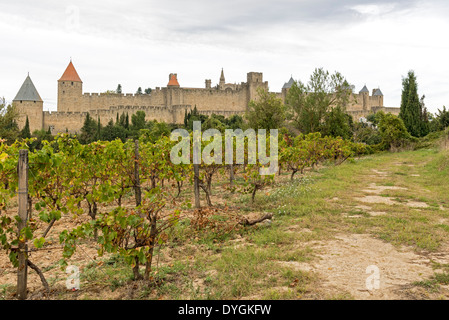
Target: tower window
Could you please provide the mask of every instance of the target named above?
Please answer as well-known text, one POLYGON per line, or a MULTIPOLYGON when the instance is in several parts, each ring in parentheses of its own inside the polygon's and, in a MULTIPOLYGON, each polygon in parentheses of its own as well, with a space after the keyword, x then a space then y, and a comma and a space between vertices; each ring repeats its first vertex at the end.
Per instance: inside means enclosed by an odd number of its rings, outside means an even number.
POLYGON ((63 94, 65 94, 65 91, 63 91, 63 94))
POLYGON ((65 82, 62 83, 65 84, 65 82))
POLYGON ((72 85, 75 83, 71 82, 71 86, 72 85))

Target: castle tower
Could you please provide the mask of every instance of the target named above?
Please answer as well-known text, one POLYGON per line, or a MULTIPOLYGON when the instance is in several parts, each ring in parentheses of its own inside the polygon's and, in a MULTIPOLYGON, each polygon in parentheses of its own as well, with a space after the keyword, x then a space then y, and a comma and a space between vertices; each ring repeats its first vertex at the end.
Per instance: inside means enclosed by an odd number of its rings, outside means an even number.
POLYGON ((258 96, 257 90, 261 87, 265 90, 268 90, 268 82, 263 82, 263 74, 258 72, 250 72, 248 73, 247 74, 247 102, 248 104, 251 100, 255 100, 258 96))
POLYGON ((375 98, 375 100, 377 103, 379 107, 383 107, 383 94, 379 88, 373 93, 373 98, 375 98))
POLYGON ((43 130, 43 101, 40 96, 35 87, 31 79, 28 75, 18 92, 16 96, 13 101, 13 103, 16 107, 19 114, 18 123, 19 129, 21 129, 25 126, 26 118, 28 117, 30 129, 31 134, 36 130, 43 130))
POLYGON ((168 81, 167 87, 172 87, 170 88, 177 87, 179 88, 180 86, 177 79, 177 74, 175 73, 170 73, 169 78, 169 83, 168 81))
POLYGON ((289 89, 290 89, 294 82, 294 80, 291 75, 291 77, 290 80, 283 85, 282 90, 282 97, 285 104, 286 101, 287 93, 289 89))
POLYGON ((83 111, 82 98, 82 85, 83 83, 80 78, 71 61, 62 76, 58 81, 58 101, 57 110, 59 111, 72 112, 79 111, 79 112, 83 111))
POLYGON ((369 91, 365 85, 359 93, 362 97, 362 106, 364 111, 368 110, 369 100, 369 91))
POLYGON ((181 92, 179 83, 177 79, 177 74, 175 73, 170 73, 169 77, 169 81, 167 85, 166 105, 171 107, 175 105, 180 105, 182 104, 181 97, 181 92))
POLYGON ((219 82, 219 86, 220 90, 223 90, 224 89, 225 81, 224 72, 222 67, 221 74, 219 82))

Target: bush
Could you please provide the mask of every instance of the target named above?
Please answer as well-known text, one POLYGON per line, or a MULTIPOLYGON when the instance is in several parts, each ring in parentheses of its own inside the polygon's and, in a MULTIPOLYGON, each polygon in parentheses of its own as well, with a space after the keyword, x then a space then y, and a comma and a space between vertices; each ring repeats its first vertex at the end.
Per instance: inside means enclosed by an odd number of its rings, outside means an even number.
POLYGON ((390 113, 378 112, 376 115, 379 124, 378 126, 382 141, 379 147, 383 150, 400 150, 411 146, 411 142, 416 142, 419 140, 411 136, 407 130, 402 119, 390 113))

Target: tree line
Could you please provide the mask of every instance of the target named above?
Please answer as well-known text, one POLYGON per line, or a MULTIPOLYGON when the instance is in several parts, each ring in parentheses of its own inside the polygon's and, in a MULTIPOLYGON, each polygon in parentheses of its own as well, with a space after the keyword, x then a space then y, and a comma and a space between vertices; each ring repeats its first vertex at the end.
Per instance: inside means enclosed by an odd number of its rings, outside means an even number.
MULTIPOLYGON (((332 74, 322 68, 316 68, 307 82, 294 81, 286 96, 285 102, 274 94, 262 89, 258 89, 258 99, 250 101, 245 115, 235 115, 228 118, 214 114, 210 116, 200 114, 195 105, 192 110, 185 112, 183 124, 177 125, 154 121, 146 121, 144 112, 140 111, 130 116, 126 113, 117 113, 115 121, 111 119, 106 125, 88 113, 80 131, 77 135, 81 143, 89 143, 99 140, 111 141, 117 138, 122 140, 138 138, 142 132, 154 139, 162 135, 167 135, 171 130, 182 127, 192 131, 193 121, 201 121, 203 129, 215 128, 221 131, 228 128, 280 129, 294 135, 318 132, 324 136, 340 137, 356 142, 361 142, 381 148, 389 148, 390 144, 382 142, 382 129, 378 126, 384 116, 380 113, 367 115, 367 122, 354 121, 346 111, 346 106, 352 102, 353 87, 339 71, 332 74)), ((415 138, 423 137, 430 133, 443 130, 449 126, 449 110, 444 106, 434 114, 430 113, 425 105, 425 95, 419 96, 417 78, 413 71, 409 71, 406 77, 402 78, 402 91, 399 117, 388 115, 382 123, 396 126, 396 130, 388 130, 400 132, 396 137, 398 141, 406 140, 414 141, 415 138)), ((0 137, 11 143, 20 138, 37 137, 34 143, 36 148, 41 147, 42 141, 53 139, 49 128, 30 133, 28 119, 23 129, 19 130, 17 123, 18 114, 12 105, 7 106, 3 98, 0 102, 0 137)), ((121 93, 120 83, 114 92, 121 93)), ((152 89, 148 88, 144 93, 150 93, 152 89)), ((140 87, 136 93, 142 92, 140 87)))

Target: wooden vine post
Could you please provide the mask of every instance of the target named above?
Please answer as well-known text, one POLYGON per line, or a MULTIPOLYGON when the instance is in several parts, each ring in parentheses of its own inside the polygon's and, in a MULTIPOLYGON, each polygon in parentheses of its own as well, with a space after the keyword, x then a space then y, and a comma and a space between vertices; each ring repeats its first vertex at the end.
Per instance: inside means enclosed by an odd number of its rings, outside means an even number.
POLYGON ((195 162, 193 166, 194 168, 194 190, 195 204, 195 208, 200 208, 200 202, 199 187, 200 189, 199 182, 199 164, 195 164, 195 162))
MULTIPOLYGON (((18 231, 20 237, 21 230, 26 227, 28 216, 28 150, 19 150, 18 175, 18 214, 20 219, 18 223, 18 231)), ((19 240, 18 247, 18 266, 17 289, 18 300, 25 300, 27 297, 27 246, 25 242, 19 240)))
POLYGON ((139 152, 139 141, 135 139, 135 147, 134 151, 135 155, 134 170, 134 185, 135 197, 136 205, 137 207, 141 205, 142 192, 141 190, 139 172, 139 163, 140 159, 139 152))

